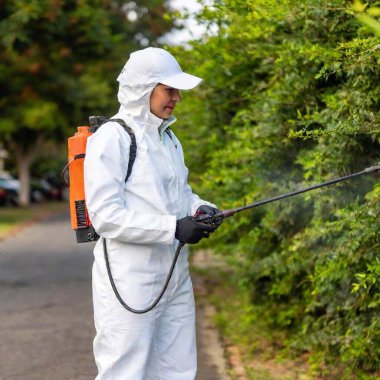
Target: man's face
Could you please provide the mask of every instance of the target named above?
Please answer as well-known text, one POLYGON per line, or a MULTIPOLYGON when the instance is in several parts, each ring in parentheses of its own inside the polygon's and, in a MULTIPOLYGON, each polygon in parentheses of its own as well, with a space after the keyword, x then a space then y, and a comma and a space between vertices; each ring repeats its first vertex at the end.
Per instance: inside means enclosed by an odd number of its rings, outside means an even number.
POLYGON ((150 99, 150 111, 157 117, 162 119, 166 119, 170 117, 175 107, 177 102, 181 100, 181 97, 178 89, 173 88, 162 84, 158 84, 153 90, 150 99))

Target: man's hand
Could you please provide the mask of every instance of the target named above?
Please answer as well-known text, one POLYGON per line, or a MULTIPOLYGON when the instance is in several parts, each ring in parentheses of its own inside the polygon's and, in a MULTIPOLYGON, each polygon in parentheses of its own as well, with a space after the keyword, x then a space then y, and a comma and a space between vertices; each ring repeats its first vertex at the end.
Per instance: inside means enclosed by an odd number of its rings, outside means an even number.
POLYGON ((194 244, 198 243, 202 238, 208 238, 210 233, 214 232, 217 226, 215 226, 200 222, 197 222, 192 216, 188 216, 181 219, 177 220, 177 223, 175 235, 176 239, 183 243, 194 244))
MULTIPOLYGON (((195 216, 200 215, 205 216, 203 215, 207 215, 211 217, 216 214, 222 212, 218 209, 207 205, 201 205, 197 210, 195 214, 195 216)), ((214 220, 213 219, 212 225, 217 228, 222 224, 223 220, 223 218, 221 217, 219 217, 214 220)), ((207 221, 204 222, 207 223, 207 221)))

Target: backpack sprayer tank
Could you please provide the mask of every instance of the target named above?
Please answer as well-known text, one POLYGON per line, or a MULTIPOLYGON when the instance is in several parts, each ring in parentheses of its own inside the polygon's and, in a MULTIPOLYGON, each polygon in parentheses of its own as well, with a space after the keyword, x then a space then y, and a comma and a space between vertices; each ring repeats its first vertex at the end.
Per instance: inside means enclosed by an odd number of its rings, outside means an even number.
POLYGON ((80 126, 75 134, 68 139, 68 155, 69 177, 69 193, 70 205, 71 223, 72 227, 76 232, 77 242, 79 243, 97 240, 98 236, 95 231, 89 219, 85 202, 84 181, 84 172, 83 161, 85 157, 87 138, 92 135, 89 126, 80 126))
POLYGON ((121 119, 109 119, 103 116, 89 116, 89 126, 79 126, 77 131, 73 136, 68 139, 68 163, 64 168, 61 175, 62 182, 69 188, 71 223, 73 229, 75 230, 78 243, 94 241, 99 239, 99 236, 94 229, 89 218, 85 200, 84 179, 84 159, 86 155, 87 139, 94 133, 104 124, 109 121, 119 123, 129 135, 131 140, 129 162, 125 182, 127 181, 131 173, 136 156, 137 149, 136 140, 132 129, 126 125, 125 121, 121 119), (69 173, 69 184, 65 177, 67 170, 69 173))

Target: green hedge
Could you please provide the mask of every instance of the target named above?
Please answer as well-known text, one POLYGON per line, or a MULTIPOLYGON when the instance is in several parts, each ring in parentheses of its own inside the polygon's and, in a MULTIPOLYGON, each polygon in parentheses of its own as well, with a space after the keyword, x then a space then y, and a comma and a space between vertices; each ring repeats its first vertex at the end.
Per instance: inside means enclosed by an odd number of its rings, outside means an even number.
MULTIPOLYGON (((226 0, 215 3, 213 8, 205 7, 200 19, 207 23, 218 25, 218 31, 215 35, 193 42, 190 49, 177 51, 184 67, 205 79, 198 92, 185 94, 179 117, 182 126, 175 129, 183 140, 192 182, 199 193, 226 209, 361 170, 379 161, 380 41, 367 26, 359 21, 351 3, 346 1, 325 1, 226 0)), ((209 242, 217 251, 230 256, 241 273, 241 283, 250 289, 253 307, 253 318, 265 318, 271 327, 288 331, 286 346, 309 352, 313 369, 327 378, 328 373, 334 378, 379 375, 380 352, 379 237, 380 188, 375 177, 368 176, 244 213, 229 219, 209 242)))

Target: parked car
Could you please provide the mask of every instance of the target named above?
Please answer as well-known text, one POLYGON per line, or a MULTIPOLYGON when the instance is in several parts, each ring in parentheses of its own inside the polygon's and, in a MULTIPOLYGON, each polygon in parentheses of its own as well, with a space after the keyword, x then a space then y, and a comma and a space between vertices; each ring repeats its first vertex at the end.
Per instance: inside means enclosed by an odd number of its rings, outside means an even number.
MULTIPOLYGON (((35 203, 41 202, 47 200, 64 200, 63 187, 58 180, 49 177, 45 179, 38 179, 32 178, 30 184, 30 202, 35 203)), ((20 182, 16 179, 6 172, 0 172, 0 206, 18 206, 18 197, 20 186, 20 182)))
POLYGON ((33 202, 37 202, 45 200, 61 200, 62 198, 59 189, 56 188, 46 180, 44 179, 32 179, 31 184, 31 201, 33 202))
POLYGON ((12 177, 4 175, 0 175, 0 205, 9 206, 17 206, 18 204, 18 199, 19 185, 17 181, 12 177))

